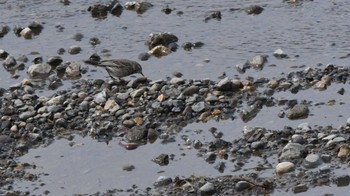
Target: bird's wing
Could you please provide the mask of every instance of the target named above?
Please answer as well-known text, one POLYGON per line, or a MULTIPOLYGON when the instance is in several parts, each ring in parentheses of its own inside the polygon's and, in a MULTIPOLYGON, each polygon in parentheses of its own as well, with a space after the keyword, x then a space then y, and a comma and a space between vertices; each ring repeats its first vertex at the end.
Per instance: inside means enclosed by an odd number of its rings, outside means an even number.
POLYGON ((99 65, 102 66, 107 66, 121 68, 125 66, 125 65, 118 60, 103 60, 105 61, 100 61, 99 65))

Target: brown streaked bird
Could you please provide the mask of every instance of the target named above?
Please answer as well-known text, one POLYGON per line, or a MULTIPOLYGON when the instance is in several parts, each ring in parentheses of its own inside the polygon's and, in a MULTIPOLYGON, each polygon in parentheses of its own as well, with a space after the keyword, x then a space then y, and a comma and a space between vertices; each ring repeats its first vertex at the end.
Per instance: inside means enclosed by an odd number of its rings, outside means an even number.
POLYGON ((105 68, 112 79, 114 79, 118 78, 120 81, 122 77, 124 77, 138 73, 144 76, 142 72, 142 68, 140 64, 138 62, 126 59, 114 59, 110 60, 105 60, 98 62, 98 64, 96 65, 100 66, 105 67, 105 68))

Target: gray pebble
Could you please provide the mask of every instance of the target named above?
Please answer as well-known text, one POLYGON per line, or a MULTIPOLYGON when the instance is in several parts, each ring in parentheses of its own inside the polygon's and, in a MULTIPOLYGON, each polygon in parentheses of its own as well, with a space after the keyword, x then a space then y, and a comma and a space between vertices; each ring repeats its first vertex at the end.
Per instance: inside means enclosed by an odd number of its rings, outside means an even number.
POLYGON ((68 52, 69 53, 73 55, 77 54, 81 52, 81 47, 76 45, 72 45, 74 46, 69 47, 68 52))
POLYGON ((321 163, 322 165, 322 160, 320 156, 317 154, 309 154, 304 160, 303 164, 305 168, 311 169, 314 168, 318 167, 321 163))
POLYGON ((122 168, 122 170, 127 171, 131 171, 135 169, 135 166, 133 165, 124 165, 122 168))
POLYGON ((193 105, 192 106, 192 110, 195 112, 199 113, 205 111, 206 107, 204 102, 202 101, 203 102, 199 102, 193 105))
POLYGON ((216 191, 214 184, 209 182, 205 182, 207 183, 205 184, 201 187, 199 189, 199 193, 200 191, 201 195, 213 195, 216 191))
POLYGON ((296 105, 288 112, 287 117, 291 120, 307 118, 309 113, 309 110, 307 106, 303 104, 298 104, 300 105, 296 105))
POLYGON ((22 120, 26 120, 31 117, 35 116, 36 112, 34 111, 28 111, 21 113, 19 116, 20 119, 22 120))
POLYGON ((303 192, 305 192, 309 189, 308 188, 306 184, 301 184, 294 186, 292 189, 293 193, 295 194, 303 192))
POLYGON ((236 183, 235 188, 237 191, 242 191, 251 187, 252 186, 249 182, 245 181, 240 181, 236 183))
POLYGON ((157 177, 159 178, 155 181, 154 186, 158 187, 163 186, 164 186, 168 185, 172 183, 172 178, 163 176, 159 176, 161 177, 157 177))
POLYGON ((297 143, 288 143, 282 150, 282 152, 279 158, 281 160, 286 161, 290 161, 292 162, 299 159, 302 155, 305 150, 305 146, 302 145, 297 143))
POLYGON ((350 182, 350 176, 346 174, 346 175, 339 176, 335 178, 335 182, 338 187, 341 187, 348 186, 350 182))

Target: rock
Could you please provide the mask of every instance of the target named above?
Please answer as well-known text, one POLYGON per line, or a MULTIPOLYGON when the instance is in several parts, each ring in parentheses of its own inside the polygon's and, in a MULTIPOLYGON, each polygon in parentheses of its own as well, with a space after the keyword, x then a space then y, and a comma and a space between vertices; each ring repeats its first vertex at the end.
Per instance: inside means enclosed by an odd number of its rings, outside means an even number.
POLYGON ((193 96, 191 95, 195 94, 199 92, 199 87, 194 85, 191 86, 186 88, 185 88, 182 93, 184 94, 182 95, 189 96, 193 96))
POLYGON ((322 160, 320 156, 317 154, 310 154, 304 159, 303 163, 304 167, 310 169, 318 167, 321 163, 322 165, 322 160))
POLYGON ((147 130, 144 128, 136 126, 137 127, 134 127, 127 132, 126 137, 129 142, 140 142, 141 140, 146 138, 147 136, 147 130))
POLYGON ((47 107, 47 111, 53 113, 60 112, 65 109, 60 105, 52 105, 47 107))
POLYGON ((288 56, 289 55, 285 54, 283 50, 279 49, 275 50, 277 51, 274 51, 273 55, 277 58, 280 59, 287 58, 288 56))
POLYGON ((101 105, 105 103, 107 99, 107 93, 105 91, 101 91, 101 92, 95 95, 94 100, 95 103, 101 105))
POLYGON ((0 144, 4 144, 12 142, 13 140, 10 136, 4 135, 0 135, 0 144))
POLYGON ((251 145, 251 149, 257 150, 262 149, 264 148, 265 144, 263 141, 254 141, 256 142, 252 142, 251 145))
POLYGON ((170 80, 170 84, 182 84, 186 81, 182 78, 175 77, 170 80))
POLYGON ((233 84, 231 80, 230 81, 227 77, 219 81, 218 85, 217 83, 218 90, 223 91, 228 91, 233 89, 233 84))
POLYGON ((91 12, 91 16, 94 18, 102 19, 106 18, 108 13, 108 9, 107 6, 99 4, 95 4, 97 5, 90 6, 87 10, 91 12))
POLYGON ((131 171, 135 169, 135 166, 133 165, 124 165, 122 168, 122 170, 127 171, 131 171))
POLYGON ((344 95, 345 91, 345 89, 344 88, 340 88, 337 92, 338 94, 343 95, 344 95))
POLYGON ((4 59, 3 65, 6 70, 13 70, 14 68, 17 64, 17 63, 14 57, 10 55, 8 55, 5 60, 4 59))
POLYGON ((169 164, 169 155, 165 154, 160 154, 160 155, 152 160, 154 162, 161 166, 164 166, 169 164))
POLYGON ((144 53, 140 53, 138 56, 138 60, 139 59, 142 61, 146 61, 152 56, 148 53, 146 52, 142 52, 144 53))
POLYGON ((294 170, 295 168, 295 167, 294 163, 290 162, 282 162, 278 164, 277 165, 275 169, 277 175, 282 175, 282 174, 290 172, 294 170))
POLYGON ((296 143, 303 144, 307 142, 306 139, 305 140, 303 136, 298 134, 294 134, 292 137, 292 140, 290 140, 294 143, 296 143))
POLYGON ((72 45, 74 46, 70 46, 68 50, 68 54, 69 53, 73 55, 77 54, 81 52, 81 47, 77 45, 72 45))
POLYGON ((249 15, 257 15, 261 13, 263 13, 261 12, 265 9, 257 5, 253 5, 245 8, 244 7, 245 12, 249 15))
POLYGON ((53 56, 55 57, 50 57, 47 62, 48 64, 54 67, 55 67, 61 64, 63 61, 62 57, 58 56, 53 56))
POLYGON ((137 2, 133 1, 131 2, 126 2, 124 6, 126 8, 124 9, 136 11, 138 14, 142 14, 152 7, 154 6, 150 3, 145 1, 137 2))
POLYGON ((203 195, 211 195, 215 194, 216 190, 214 184, 209 182, 205 182, 207 183, 205 184, 201 187, 199 189, 200 194, 203 195))
POLYGON ((33 31, 28 27, 27 27, 23 29, 22 29, 19 34, 21 36, 25 38, 26 39, 32 39, 33 35, 33 31))
POLYGON ((306 184, 301 184, 294 186, 292 189, 293 193, 295 194, 303 192, 305 192, 309 189, 308 188, 306 184))
POLYGON ((168 185, 172 183, 172 178, 163 176, 162 176, 158 177, 158 178, 154 184, 154 186, 158 187, 163 186, 164 186, 168 185))
POLYGON ((139 97, 144 94, 145 90, 142 88, 138 89, 137 89, 130 93, 130 96, 133 98, 139 97))
POLYGON ((68 78, 72 79, 76 79, 80 78, 81 74, 81 65, 79 63, 75 62, 71 62, 71 64, 70 62, 66 68, 65 73, 68 78))
POLYGON ((10 27, 6 25, 4 27, 3 25, 0 29, 0 38, 4 37, 10 30, 10 27))
POLYGON ((136 149, 139 145, 139 144, 131 142, 120 141, 119 144, 120 145, 126 149, 128 150, 132 150, 136 149))
POLYGON ((255 56, 251 59, 247 61, 247 63, 249 66, 259 70, 263 69, 264 64, 267 62, 267 57, 269 56, 265 55, 258 55, 256 56, 255 56))
POLYGON ((331 161, 332 156, 328 154, 322 154, 321 157, 323 161, 323 162, 328 163, 331 161))
POLYGON ((334 137, 336 138, 332 139, 332 142, 337 143, 343 142, 347 140, 343 137, 334 137))
POLYGON ((168 48, 162 45, 157 45, 159 46, 156 46, 149 51, 148 52, 149 55, 152 55, 158 58, 160 58, 160 57, 168 55, 170 52, 168 48))
POLYGON ((24 112, 19 115, 19 119, 23 120, 27 120, 27 119, 36 115, 36 112, 34 111, 28 111, 24 112))
POLYGON ((73 39, 76 41, 81 41, 84 36, 82 33, 77 33, 73 35, 73 39))
POLYGON ((238 191, 242 191, 251 187, 253 185, 246 181, 238 181, 235 185, 235 189, 238 191))
POLYGON ((339 176, 335 178, 335 182, 338 187, 341 187, 348 186, 350 182, 350 176, 348 175, 341 175, 343 176, 339 176))
POLYGON ((205 102, 202 101, 195 104, 191 106, 193 107, 191 107, 194 112, 200 113, 204 111, 205 111, 206 107, 205 102))
POLYGON ((350 147, 346 144, 345 144, 341 146, 340 147, 338 153, 338 158, 347 158, 349 155, 350 151, 350 147))
POLYGON ((298 104, 300 105, 296 105, 288 112, 287 116, 290 120, 301 119, 307 118, 309 113, 309 110, 307 106, 303 104, 298 104))
POLYGON ((219 11, 213 11, 211 14, 211 18, 218 20, 221 20, 222 18, 221 12, 219 11))
POLYGON ((220 162, 218 163, 213 167, 221 173, 223 173, 226 166, 225 167, 225 162, 220 162))
POLYGON ((9 53, 2 49, 0 49, 0 58, 2 59, 6 59, 9 54, 9 53))
POLYGON ((158 34, 151 34, 150 39, 146 41, 146 43, 149 47, 149 50, 151 50, 157 46, 161 45, 167 47, 169 47, 170 44, 178 41, 178 38, 174 35, 170 33, 160 33, 158 34))
POLYGON ((111 9, 110 8, 110 13, 115 16, 120 17, 123 11, 123 6, 119 3, 115 3, 111 9))
MULTIPOLYGON (((54 97, 49 100, 46 102, 48 106, 49 105, 58 105, 62 104, 65 98, 63 96, 59 95, 59 96, 54 97)), ((43 98, 44 102, 46 98, 43 98)))
POLYGON ((40 78, 46 78, 48 77, 50 73, 52 68, 49 64, 45 63, 41 63, 43 64, 36 64, 32 65, 29 67, 27 72, 30 77, 35 79, 40 78))
POLYGON ((294 162, 299 160, 305 152, 305 146, 302 145, 297 143, 288 143, 282 150, 282 152, 280 156, 279 155, 279 160, 284 161, 289 161, 294 162))
POLYGON ((206 153, 205 157, 205 161, 206 161, 211 164, 213 164, 215 162, 217 155, 213 152, 210 152, 206 153))

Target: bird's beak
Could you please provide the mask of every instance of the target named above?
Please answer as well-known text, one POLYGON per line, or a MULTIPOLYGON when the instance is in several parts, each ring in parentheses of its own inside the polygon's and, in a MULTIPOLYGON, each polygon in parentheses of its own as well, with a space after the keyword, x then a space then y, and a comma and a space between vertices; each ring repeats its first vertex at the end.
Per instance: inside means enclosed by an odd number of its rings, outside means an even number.
POLYGON ((143 76, 145 75, 141 72, 139 73, 143 76))

